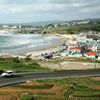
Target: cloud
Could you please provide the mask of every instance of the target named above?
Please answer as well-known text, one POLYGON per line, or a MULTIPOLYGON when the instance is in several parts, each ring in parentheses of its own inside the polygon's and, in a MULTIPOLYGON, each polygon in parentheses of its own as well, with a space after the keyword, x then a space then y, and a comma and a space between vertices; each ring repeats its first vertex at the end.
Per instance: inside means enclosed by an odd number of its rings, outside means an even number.
POLYGON ((0 3, 0 18, 2 19, 6 19, 5 22, 6 21, 11 21, 11 19, 12 18, 15 19, 15 23, 17 18, 18 20, 19 18, 19 23, 22 19, 26 21, 31 20, 31 21, 38 20, 50 20, 54 19, 55 21, 55 19, 59 20, 60 18, 60 20, 69 18, 71 19, 75 18, 79 18, 96 17, 100 17, 100 12, 99 14, 100 8, 100 0, 90 0, 92 1, 88 0, 1 0, 0 3), (9 19, 7 19, 6 18, 8 15, 8 18, 11 18, 9 19))

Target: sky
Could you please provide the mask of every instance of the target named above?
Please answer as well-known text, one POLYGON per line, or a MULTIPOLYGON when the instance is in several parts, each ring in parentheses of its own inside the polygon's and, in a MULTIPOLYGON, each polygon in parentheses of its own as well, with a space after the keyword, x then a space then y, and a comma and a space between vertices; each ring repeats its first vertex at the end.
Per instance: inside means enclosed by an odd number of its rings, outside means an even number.
POLYGON ((58 20, 76 20, 80 19, 95 18, 100 18, 100 0, 0 0, 0 23, 18 23, 35 22, 43 21, 58 20))

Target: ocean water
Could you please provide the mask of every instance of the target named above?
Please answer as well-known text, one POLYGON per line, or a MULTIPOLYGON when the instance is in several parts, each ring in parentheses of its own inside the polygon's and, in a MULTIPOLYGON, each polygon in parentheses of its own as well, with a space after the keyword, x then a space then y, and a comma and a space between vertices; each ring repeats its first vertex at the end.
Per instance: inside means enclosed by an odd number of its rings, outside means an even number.
POLYGON ((56 46, 60 41, 60 39, 58 37, 49 35, 32 34, 0 34, 0 53, 17 53, 33 51, 44 49, 54 46, 56 46))

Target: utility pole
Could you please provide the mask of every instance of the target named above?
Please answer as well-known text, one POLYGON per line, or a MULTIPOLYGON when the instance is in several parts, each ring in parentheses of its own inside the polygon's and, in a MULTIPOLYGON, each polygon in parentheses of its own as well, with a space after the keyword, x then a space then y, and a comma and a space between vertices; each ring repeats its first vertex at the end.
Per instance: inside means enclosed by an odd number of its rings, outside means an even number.
POLYGON ((60 70, 61 64, 60 63, 60 59, 59 61, 59 72, 60 70))
POLYGON ((94 63, 94 69, 96 69, 96 59, 98 58, 97 51, 95 49, 96 56, 95 54, 94 63))
POLYGON ((96 58, 94 58, 94 69, 96 69, 96 58))
POLYGON ((98 58, 97 54, 94 59, 94 69, 96 69, 96 59, 98 58))

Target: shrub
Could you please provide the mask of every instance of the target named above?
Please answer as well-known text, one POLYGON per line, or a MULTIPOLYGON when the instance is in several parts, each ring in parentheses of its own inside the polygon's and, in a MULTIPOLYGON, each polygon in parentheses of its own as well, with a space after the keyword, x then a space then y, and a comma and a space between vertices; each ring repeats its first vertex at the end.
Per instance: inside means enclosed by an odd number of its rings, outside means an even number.
POLYGON ((34 100, 34 97, 31 95, 22 95, 20 98, 20 100, 34 100))

